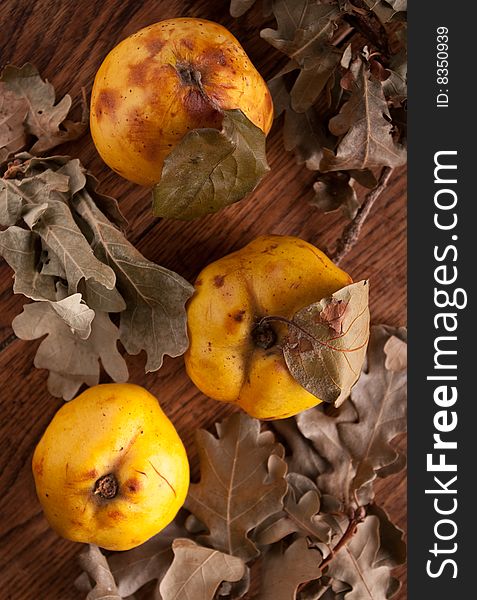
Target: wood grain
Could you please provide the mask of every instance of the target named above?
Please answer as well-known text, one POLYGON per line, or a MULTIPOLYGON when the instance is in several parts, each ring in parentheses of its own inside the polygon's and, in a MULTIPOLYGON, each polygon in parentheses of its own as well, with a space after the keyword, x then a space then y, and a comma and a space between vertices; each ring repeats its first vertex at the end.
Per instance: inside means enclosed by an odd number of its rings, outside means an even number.
MULTIPOLYGON (((0 395, 2 410, 0 441, 0 549, 0 598, 7 600, 66 600, 80 597, 72 585, 80 570, 74 557, 82 547, 61 539, 49 529, 36 499, 30 468, 32 452, 42 433, 61 403, 46 392, 46 372, 33 369, 33 358, 38 344, 15 339, 10 325, 13 317, 20 312, 25 298, 11 294, 11 272, 5 263, 0 263, 0 395)), ((267 144, 271 172, 252 196, 216 215, 188 223, 154 219, 150 214, 150 193, 119 178, 102 163, 88 135, 74 144, 61 148, 62 153, 78 156, 101 181, 101 190, 119 198, 121 208, 130 222, 129 238, 148 258, 176 271, 192 281, 204 265, 245 244, 261 233, 295 234, 323 248, 331 248, 347 221, 339 214, 323 215, 311 206, 313 174, 295 163, 293 156, 284 152, 279 125, 275 124, 267 144)), ((180 16, 194 16, 213 19, 229 27, 240 40, 253 61, 267 79, 283 61, 258 35, 264 20, 258 7, 239 20, 229 18, 227 2, 163 0, 75 0, 3 0, 0 30, 0 53, 2 64, 32 61, 55 86, 59 95, 69 92, 78 100, 82 86, 89 92, 95 72, 105 55, 118 41, 142 27, 162 19, 180 16)), ((395 173, 389 187, 377 203, 365 226, 359 243, 341 264, 355 279, 369 277, 371 286, 372 321, 402 326, 406 320, 406 175, 403 169, 395 173)), ((186 445, 193 467, 193 474, 197 477, 197 457, 192 432, 198 427, 208 427, 231 412, 231 407, 205 398, 186 377, 182 359, 167 359, 160 372, 144 375, 144 355, 128 358, 132 381, 145 386, 158 396, 164 409, 175 424, 186 445)), ((403 473, 378 484, 378 499, 402 528, 406 526, 406 481, 403 473)), ((403 585, 396 599, 405 599, 405 568, 396 571, 403 585)), ((403 438, 398 445, 405 447, 403 438)))

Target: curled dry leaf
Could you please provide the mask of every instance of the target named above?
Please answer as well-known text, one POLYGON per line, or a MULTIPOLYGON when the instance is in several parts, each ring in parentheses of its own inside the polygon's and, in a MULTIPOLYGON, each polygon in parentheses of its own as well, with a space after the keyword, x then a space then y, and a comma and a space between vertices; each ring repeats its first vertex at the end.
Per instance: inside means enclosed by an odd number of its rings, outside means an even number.
POLYGON ((0 223, 9 228, 0 233, 0 252, 15 272, 14 291, 37 301, 52 301, 27 307, 16 324, 20 338, 33 339, 49 334, 40 346, 35 361, 37 367, 51 369, 48 383, 51 394, 70 399, 84 382, 91 386, 99 381, 99 359, 107 373, 116 381, 127 380, 127 367, 117 348, 119 339, 130 354, 146 350, 148 371, 160 368, 165 353, 175 357, 184 352, 187 346, 185 303, 193 291, 193 287, 179 275, 147 260, 127 240, 119 227, 124 227, 125 221, 115 200, 97 192, 97 181, 86 172, 78 160, 65 157, 35 158, 26 153, 18 154, 13 165, 0 180, 0 223), (91 332, 70 326, 67 316, 54 308, 71 301, 76 308, 80 307, 90 316, 91 332), (120 313, 120 330, 110 320, 109 313, 120 313), (53 316, 49 327, 44 326, 48 314, 53 316))
POLYGON ((265 134, 257 127, 239 110, 226 110, 224 114, 221 131, 211 128, 195 129, 189 132, 172 151, 165 160, 160 182, 154 187, 153 212, 156 216, 188 220, 216 212, 226 206, 240 200, 257 186, 263 176, 269 169, 266 159, 265 146, 265 134))
POLYGON ((266 28, 261 31, 261 37, 289 57, 289 62, 267 82, 275 104, 275 118, 284 112, 283 133, 285 149, 294 151, 298 162, 312 170, 322 172, 315 186, 316 196, 313 204, 326 212, 341 207, 347 216, 354 219, 359 205, 354 191, 352 171, 401 165, 406 159, 404 149, 398 144, 405 140, 405 102, 407 94, 406 0, 367 0, 359 3, 342 0, 272 0, 269 5, 277 23, 277 29, 266 28), (344 177, 324 177, 325 173, 339 171, 344 177))
POLYGON ((35 356, 34 363, 35 367, 49 369, 48 387, 53 396, 61 396, 66 400, 73 398, 83 383, 92 386, 99 383, 100 367, 100 359, 105 370, 114 381, 122 382, 128 380, 128 372, 126 364, 117 347, 119 332, 106 313, 94 312, 82 303, 76 302, 81 295, 75 294, 57 302, 38 302, 24 305, 23 312, 13 320, 12 325, 15 335, 24 340, 32 340, 47 336, 41 343, 35 356), (90 332, 85 338, 88 326, 85 320, 91 318, 91 313, 95 317, 89 322, 90 332), (80 328, 71 328, 76 319, 81 323, 80 328))
POLYGON ((372 482, 378 476, 396 472, 404 465, 390 442, 397 434, 406 430, 406 371, 392 371, 385 368, 386 355, 384 349, 386 342, 397 330, 383 326, 371 327, 371 333, 366 366, 348 401, 329 415, 318 408, 309 410, 297 416, 297 424, 303 435, 312 441, 319 455, 328 462, 328 468, 317 476, 317 485, 322 493, 334 496, 346 506, 351 506, 355 497, 363 506, 373 500, 372 482))
POLYGON ((88 592, 84 600, 124 600, 119 592, 112 574, 107 560, 98 547, 90 544, 87 549, 79 555, 79 562, 84 572, 76 581, 76 587, 81 591, 88 592))
POLYGON ((13 106, 15 105, 14 117, 10 116, 7 122, 0 130, 0 162, 8 158, 9 154, 16 152, 25 146, 28 136, 33 136, 37 139, 29 151, 33 154, 41 154, 67 141, 78 139, 87 129, 87 115, 86 106, 83 106, 83 117, 80 123, 66 120, 72 104, 71 96, 65 95, 55 106, 55 91, 52 85, 47 81, 42 80, 37 70, 33 65, 27 63, 20 68, 10 65, 4 68, 0 76, 0 106, 8 104, 9 108, 8 114, 12 114, 13 106), (5 128, 7 124, 10 131, 5 138, 5 128))
POLYGON ((337 171, 318 175, 317 179, 313 186, 315 193, 312 203, 326 213, 342 208, 343 212, 350 218, 354 218, 360 205, 354 185, 354 179, 346 172, 337 171))
MULTIPOLYGON (((56 164, 57 170, 53 170, 55 163, 51 161, 26 161, 23 173, 23 178, 7 179, 0 180, 0 195, 5 203, 12 203, 19 208, 17 213, 23 218, 26 209, 41 209, 33 219, 26 220, 26 224, 39 235, 44 243, 58 258, 68 276, 69 289, 71 293, 76 292, 79 281, 92 279, 110 291, 115 285, 115 275, 110 267, 96 259, 91 248, 77 224, 64 195, 69 192, 69 176, 60 172, 61 165, 56 164)), ((12 209, 5 212, 13 213, 12 209)))
POLYGON ((218 438, 202 429, 197 432, 197 439, 201 468, 201 479, 199 483, 191 485, 185 507, 207 526, 209 533, 197 539, 225 553, 249 560, 260 554, 248 533, 268 517, 281 510, 287 486, 285 478, 286 465, 282 459, 283 447, 276 443, 271 432, 260 432, 260 422, 242 414, 234 414, 217 426, 218 438))
POLYGON ((317 64, 316 55, 328 41, 335 29, 335 20, 339 15, 339 9, 332 4, 312 2, 305 0, 275 0, 272 5, 274 15, 277 21, 277 30, 267 29, 261 30, 261 37, 296 61, 302 66, 309 66, 313 64, 317 64))
POLYGON ((287 463, 289 473, 298 473, 314 481, 318 474, 326 470, 327 462, 318 454, 311 441, 303 435, 301 433, 297 425, 296 420, 293 416, 292 418, 276 420, 269 423, 273 430, 278 433, 279 439, 283 440, 286 451, 285 459, 287 463))
POLYGON ((172 547, 174 554, 174 561, 160 584, 160 592, 163 600, 188 600, 192 598, 196 600, 212 600, 222 581, 234 582, 238 581, 245 575, 245 565, 242 559, 213 549, 200 546, 191 540, 179 538, 174 540, 172 547))
POLYGON ((28 112, 28 105, 25 98, 19 97, 13 92, 9 90, 7 86, 4 82, 0 81, 0 164, 7 160, 9 156, 19 151, 25 146, 27 139, 26 133, 23 124, 28 112))
POLYGON ((329 125, 330 131, 336 136, 342 136, 335 154, 329 150, 325 150, 320 167, 322 171, 331 171, 357 169, 368 169, 383 166, 396 167, 405 163, 406 157, 404 148, 395 142, 392 135, 392 126, 388 107, 382 88, 382 84, 372 76, 364 58, 358 57, 351 66, 349 73, 351 77, 351 95, 338 114, 330 120, 329 125))
POLYGON ((126 303, 126 308, 120 314, 120 339, 129 354, 137 354, 144 349, 147 355, 146 371, 157 371, 162 365, 164 355, 177 356, 186 351, 188 343, 184 305, 193 292, 192 286, 179 275, 144 258, 114 225, 105 217, 88 194, 78 193, 73 200, 75 208, 89 230, 88 237, 96 257, 103 263, 108 265, 116 275, 118 288, 126 303))
POLYGON ((324 402, 333 403, 338 407, 349 395, 352 387, 359 378, 366 351, 369 334, 368 282, 364 280, 344 287, 328 297, 299 311, 294 317, 283 347, 284 356, 288 367, 294 378, 306 389, 324 402))
POLYGON ((298 538, 286 549, 283 544, 274 544, 264 556, 262 568, 262 583, 260 595, 260 600, 295 600, 298 587, 303 583, 317 579, 322 575, 319 567, 322 557, 319 551, 309 547, 306 538, 298 538))
POLYGON ((172 549, 172 542, 177 538, 183 537, 186 532, 177 519, 172 524, 142 545, 127 551, 114 553, 108 559, 109 565, 118 589, 121 596, 127 598, 139 590, 146 584, 152 581, 158 582, 154 591, 154 600, 163 600, 159 590, 159 585, 172 563, 174 556, 172 549))
POLYGON ((326 575, 341 582, 346 582, 352 589, 345 594, 346 600, 384 600, 390 598, 396 590, 395 580, 391 576, 391 571, 390 567, 377 563, 379 547, 379 519, 374 516, 368 516, 363 523, 359 524, 355 535, 339 550, 334 559, 330 561, 326 570, 326 575))
POLYGON ((281 540, 292 533, 309 538, 314 543, 318 542, 328 544, 331 539, 331 527, 326 515, 320 514, 321 504, 319 491, 314 483, 306 477, 298 473, 291 473, 287 476, 288 488, 282 511, 273 515, 256 528, 253 539, 261 546, 269 545, 281 540))

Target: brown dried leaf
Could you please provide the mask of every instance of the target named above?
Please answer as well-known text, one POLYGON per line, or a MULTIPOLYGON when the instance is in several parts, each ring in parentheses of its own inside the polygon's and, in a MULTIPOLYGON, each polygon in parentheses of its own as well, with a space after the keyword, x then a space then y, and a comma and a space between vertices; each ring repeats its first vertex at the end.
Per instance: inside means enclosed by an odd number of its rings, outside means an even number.
POLYGON ((320 53, 319 59, 311 62, 310 66, 301 70, 291 90, 291 108, 298 113, 306 112, 317 100, 325 88, 328 80, 339 63, 343 52, 330 45, 326 45, 320 53))
POLYGON ((379 548, 375 563, 378 566, 382 566, 395 567, 404 563, 406 559, 406 545, 403 540, 404 532, 391 522, 386 511, 376 504, 372 504, 367 507, 367 514, 376 516, 379 520, 379 537, 380 535, 379 548))
POLYGON ((339 581, 347 583, 353 589, 345 594, 346 600, 384 600, 390 598, 396 590, 391 574, 391 568, 377 563, 380 539, 379 534, 379 519, 374 516, 368 516, 363 523, 359 524, 355 535, 344 546, 329 563, 326 571, 326 575, 339 581))
POLYGON ((191 540, 179 538, 174 540, 172 547, 174 554, 174 561, 160 584, 160 592, 163 600, 207 600, 212 600, 222 581, 234 582, 239 580, 245 575, 245 565, 242 559, 237 557, 228 555, 216 550, 200 546, 191 540))
POLYGON ((396 336, 391 336, 386 342, 384 348, 384 352, 386 356, 385 365, 386 369, 393 371, 401 371, 407 369, 407 342, 396 336))
POLYGON ((81 121, 77 122, 66 119, 72 104, 71 97, 67 94, 55 106, 55 92, 53 86, 46 80, 42 80, 37 70, 33 65, 26 63, 21 69, 9 64, 2 72, 1 79, 17 96, 25 99, 28 106, 28 112, 24 125, 27 134, 35 136, 37 140, 29 150, 33 154, 41 154, 61 144, 77 139, 85 133, 88 123, 88 110, 86 104, 83 100, 83 112, 81 121))
POLYGON ((124 600, 119 592, 108 564, 107 560, 98 547, 90 544, 87 549, 79 555, 79 561, 81 566, 85 572, 81 577, 76 580, 76 586, 79 590, 89 592, 84 600, 124 600), (91 581, 95 584, 93 588, 91 581))
POLYGON ((209 534, 197 538, 206 544, 226 553, 248 560, 257 556, 259 552, 247 534, 254 528, 271 515, 281 510, 287 486, 285 479, 286 465, 282 459, 283 447, 276 443, 271 432, 260 433, 260 422, 242 414, 235 414, 216 426, 218 438, 202 429, 196 433, 201 467, 201 479, 199 483, 191 485, 185 506, 190 511, 208 528, 209 534))
POLYGON ((184 279, 176 273, 147 260, 102 213, 93 201, 90 195, 81 191, 73 199, 75 210, 81 217, 87 229, 88 238, 100 263, 109 265, 117 277, 117 287, 126 303, 126 308, 120 314, 120 340, 129 354, 137 354, 144 349, 147 354, 146 372, 160 369, 165 354, 174 357, 184 353, 188 345, 186 322, 185 304, 193 292, 193 287, 184 279))
POLYGON ((318 487, 323 494, 329 494, 339 499, 347 507, 357 498, 360 504, 368 504, 373 498, 372 481, 381 474, 381 469, 387 466, 386 476, 395 471, 391 465, 398 469, 403 465, 398 459, 399 455, 389 443, 395 436, 406 429, 406 371, 390 371, 385 368, 386 355, 384 349, 386 342, 397 330, 383 326, 372 326, 367 358, 367 364, 352 391, 349 401, 329 415, 318 408, 307 411, 297 416, 297 424, 303 435, 312 441, 319 455, 328 462, 328 469, 320 474, 317 479, 318 487))
POLYGON ((299 311, 293 318, 294 326, 289 326, 289 332, 283 346, 283 351, 287 366, 295 379, 306 389, 324 402, 333 403, 338 407, 349 395, 352 387, 358 379, 365 356, 369 335, 368 281, 364 280, 344 287, 328 297, 299 311), (327 308, 331 305, 335 306, 341 301, 346 309, 334 325, 342 327, 342 333, 335 333, 329 326, 329 319, 325 318, 325 323, 321 315, 324 310, 327 316, 332 309, 327 308))
POLYGON ((340 13, 336 6, 329 4, 320 4, 306 0, 274 0, 272 6, 274 15, 277 21, 277 30, 265 29, 260 32, 261 37, 267 41, 273 46, 295 60, 301 65, 306 67, 306 61, 312 60, 328 41, 335 30, 335 21, 340 13))
POLYGON ((288 467, 288 473, 298 473, 311 479, 315 480, 319 473, 326 469, 326 462, 315 450, 311 441, 302 435, 297 426, 296 419, 292 418, 276 420, 269 423, 273 430, 279 434, 279 438, 284 440, 287 453, 285 457, 288 467))
POLYGON ((341 208, 346 216, 351 219, 355 217, 360 205, 354 185, 354 180, 348 173, 339 171, 331 171, 333 172, 319 174, 316 181, 313 186, 315 193, 312 203, 325 213, 331 212, 341 208))
POLYGON ((382 83, 373 78, 364 59, 358 57, 352 64, 350 72, 353 77, 351 94, 349 99, 343 105, 338 115, 332 118, 329 123, 330 131, 337 136, 343 136, 339 144, 335 154, 329 150, 325 151, 320 167, 324 171, 331 171, 357 169, 366 169, 384 166, 396 167, 405 163, 406 155, 403 147, 395 143, 392 136, 392 126, 389 111, 382 87, 382 83))
MULTIPOLYGON (((21 204, 20 213, 22 217, 26 209, 35 209, 34 218, 28 218, 24 221, 41 237, 43 242, 60 260, 68 276, 70 293, 76 292, 80 279, 93 279, 110 291, 115 287, 115 275, 110 267, 96 259, 90 246, 75 221, 65 197, 69 190, 69 179, 67 175, 49 168, 45 170, 37 169, 44 161, 32 160, 25 164, 23 179, 0 179, 0 194, 7 203, 17 203, 19 197, 21 204)), ((46 165, 53 166, 52 160, 46 165)))
POLYGON ((320 513, 321 507, 320 494, 315 484, 309 478, 297 473, 291 473, 286 477, 289 485, 282 512, 274 514, 255 529, 254 536, 255 541, 261 546, 269 545, 281 540, 290 534, 295 533, 308 538, 314 543, 318 542, 328 544, 331 539, 331 527, 326 515, 320 513))
POLYGON ((322 557, 321 553, 317 550, 309 547, 306 538, 298 538, 286 550, 282 543, 273 545, 263 558, 260 600, 295 600, 297 590, 300 584, 317 579, 322 575, 319 567, 322 557))
POLYGON ((303 113, 298 113, 292 110, 286 110, 283 132, 285 149, 288 151, 294 150, 298 164, 305 163, 307 168, 311 170, 319 170, 326 148, 334 147, 334 142, 325 126, 322 117, 318 112, 314 106, 303 113))
POLYGON ((13 290, 16 295, 20 293, 34 300, 56 300, 56 290, 54 278, 44 273, 42 268, 43 264, 40 260, 41 247, 39 235, 34 232, 26 230, 16 226, 12 226, 0 233, 0 254, 15 272, 13 290))
POLYGON ((17 96, 14 92, 8 90, 6 84, 0 81, 0 164, 7 160, 9 156, 22 149, 26 145, 27 138, 23 124, 28 112, 28 105, 25 99, 17 96))
POLYGON ((59 103, 55 105, 55 91, 52 85, 47 81, 42 80, 37 70, 32 64, 27 63, 20 68, 10 65, 4 68, 0 77, 0 82, 3 82, 6 89, 15 94, 16 98, 25 102, 27 107, 27 113, 23 125, 26 134, 35 136, 37 140, 31 148, 30 153, 35 154, 42 153, 68 141, 76 139, 84 133, 87 127, 87 114, 84 114, 81 122, 73 122, 66 119, 71 107, 72 101, 70 95, 65 95, 59 103))
POLYGON ((106 313, 94 312, 80 302, 82 295, 76 294, 56 302, 37 302, 25 305, 22 313, 13 320, 12 325, 14 332, 20 339, 31 340, 47 336, 39 345, 34 361, 35 367, 49 369, 48 388, 51 394, 69 400, 74 397, 82 384, 93 386, 99 382, 100 368, 100 359, 106 371, 114 381, 122 382, 128 380, 128 372, 126 364, 117 347, 119 332, 106 313))
POLYGON ((108 559, 111 571, 117 584, 118 592, 125 598, 130 596, 142 588, 147 582, 157 581, 157 585, 154 591, 154 600, 163 600, 159 590, 159 585, 172 563, 174 556, 172 545, 174 539, 183 537, 186 533, 177 518, 169 526, 158 534, 141 545, 128 551, 113 553, 108 559))

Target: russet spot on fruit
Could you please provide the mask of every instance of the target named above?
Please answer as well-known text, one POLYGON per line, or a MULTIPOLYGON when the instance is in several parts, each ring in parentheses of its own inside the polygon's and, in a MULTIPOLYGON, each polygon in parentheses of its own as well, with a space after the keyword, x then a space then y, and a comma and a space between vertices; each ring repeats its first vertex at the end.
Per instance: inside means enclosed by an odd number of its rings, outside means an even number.
POLYGON ((90 388, 60 408, 51 421, 35 450, 32 465, 37 494, 48 522, 61 535, 70 540, 95 544, 110 550, 127 550, 144 542, 169 524, 185 501, 189 484, 189 465, 184 447, 173 425, 161 409, 156 398, 140 386, 129 384, 102 384, 90 388))
POLYGON ((225 27, 210 21, 191 18, 177 18, 156 23, 137 32, 118 44, 107 56, 96 74, 91 99, 90 123, 92 136, 97 149, 105 162, 114 170, 127 179, 142 185, 151 186, 159 181, 164 160, 186 133, 192 129, 207 127, 220 128, 222 120, 221 110, 239 109, 267 135, 273 121, 273 106, 269 90, 236 38, 225 27))

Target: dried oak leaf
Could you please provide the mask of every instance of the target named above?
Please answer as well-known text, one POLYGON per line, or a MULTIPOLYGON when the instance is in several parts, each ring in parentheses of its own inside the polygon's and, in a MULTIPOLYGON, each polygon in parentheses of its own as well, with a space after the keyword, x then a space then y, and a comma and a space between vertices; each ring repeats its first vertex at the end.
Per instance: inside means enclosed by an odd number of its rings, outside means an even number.
POLYGON ((34 363, 35 367, 49 369, 48 388, 52 395, 62 397, 66 400, 73 398, 83 383, 92 386, 99 382, 100 368, 100 359, 105 370, 114 381, 122 382, 128 380, 128 372, 126 364, 117 347, 119 332, 106 313, 95 312, 80 302, 81 294, 76 294, 55 302, 37 302, 25 305, 22 313, 13 320, 12 325, 14 332, 22 340, 32 340, 47 336, 41 343, 35 356, 34 363))
POLYGON ((405 562, 406 558, 406 545, 403 539, 405 533, 393 523, 384 509, 375 504, 367 505, 366 511, 368 515, 373 515, 379 519, 379 534, 380 538, 379 547, 375 563, 378 566, 384 565, 390 567, 395 567, 405 562))
POLYGON ((191 512, 207 527, 209 534, 197 538, 206 544, 228 554, 236 556, 248 561, 260 553, 248 533, 268 517, 282 509, 287 484, 285 479, 286 465, 282 459, 283 447, 275 442, 273 434, 268 431, 260 433, 260 422, 242 414, 235 414, 216 425, 218 437, 203 430, 196 432, 201 468, 201 482, 191 485, 185 506, 191 512))
POLYGON ((266 160, 265 143, 265 134, 257 127, 239 110, 225 110, 223 118, 222 129, 204 128, 191 130, 173 150, 165 160, 160 182, 153 189, 153 213, 157 216, 189 220, 215 212, 241 199, 255 188, 269 168, 266 160))
POLYGON ((28 105, 25 99, 17 96, 16 94, 8 89, 5 83, 0 81, 0 164, 4 163, 8 157, 22 149, 26 145, 27 138, 23 124, 28 112, 28 105))
POLYGON ((280 440, 283 439, 286 451, 285 459, 287 463, 289 473, 298 473, 312 480, 316 480, 317 475, 326 469, 327 462, 317 453, 311 441, 307 438, 303 436, 297 426, 296 420, 293 416, 292 418, 276 420, 269 423, 272 428, 278 435, 280 440))
POLYGON ((54 278, 43 272, 42 268, 38 269, 40 261, 41 245, 40 238, 36 232, 26 230, 16 226, 11 226, 4 231, 0 232, 0 254, 15 272, 13 289, 14 293, 23 295, 34 300, 56 300, 56 290, 54 278))
POLYGON ((261 37, 304 67, 319 63, 321 58, 320 52, 328 41, 335 30, 335 21, 340 15, 339 9, 331 4, 321 4, 307 0, 274 0, 272 7, 273 13, 277 21, 277 30, 265 29, 260 32, 261 37))
POLYGON ((245 575, 245 564, 241 558, 229 555, 213 549, 203 547, 188 539, 179 538, 174 540, 172 547, 174 554, 173 562, 160 584, 160 592, 163 600, 188 600, 192 598, 196 600, 212 600, 222 581, 237 582, 245 575))
MULTIPOLYGON (((327 576, 349 585, 352 589, 344 595, 345 600, 384 600, 390 598, 396 592, 396 580, 391 577, 391 568, 382 564, 378 564, 378 556, 380 539, 379 528, 379 519, 374 516, 368 516, 363 523, 359 524, 355 534, 337 553, 329 563, 326 572, 327 576)), ((341 533, 344 534, 344 528, 341 533)))
POLYGON ((300 584, 317 579, 321 576, 320 564, 322 557, 321 553, 317 550, 309 547, 306 538, 298 538, 286 550, 282 543, 272 545, 268 552, 264 555, 262 563, 262 583, 260 595, 260 600, 295 600, 297 591, 300 584))
POLYGON ((80 591, 89 592, 84 600, 124 600, 123 596, 121 596, 117 587, 106 558, 97 546, 93 545, 89 545, 87 549, 79 555, 79 561, 84 573, 76 580, 75 585, 80 591))
POLYGON ((53 86, 47 81, 42 80, 37 70, 32 64, 27 63, 20 68, 10 65, 5 67, 0 77, 0 82, 3 82, 3 88, 14 94, 17 99, 26 102, 27 110, 22 126, 26 135, 31 135, 38 138, 29 151, 33 154, 39 154, 47 151, 65 142, 76 139, 84 133, 87 127, 86 109, 81 122, 74 122, 66 119, 72 104, 71 96, 66 95, 55 106, 55 91, 53 86))
POLYGON ((89 194, 79 192, 73 199, 75 209, 88 230, 88 236, 96 257, 104 264, 108 265, 116 275, 116 285, 126 303, 126 308, 120 314, 120 340, 129 354, 137 354, 144 349, 147 354, 146 372, 160 369, 165 354, 174 357, 183 353, 187 348, 188 342, 186 324, 185 304, 193 292, 193 288, 187 281, 177 274, 146 259, 103 214, 96 205, 89 194))
POLYGON ((329 129, 336 136, 342 136, 335 153, 328 149, 323 150, 323 158, 320 164, 320 171, 337 171, 355 169, 369 169, 384 166, 394 167, 404 164, 406 160, 406 154, 404 148, 395 142, 392 135, 392 126, 387 103, 383 93, 382 84, 371 75, 368 66, 363 58, 359 57, 352 63, 349 73, 351 77, 351 94, 349 98, 342 106, 339 114, 332 118, 329 123, 329 129))
POLYGON ((146 542, 137 547, 127 551, 114 553, 107 559, 119 592, 125 598, 131 596, 149 582, 158 581, 153 595, 155 600, 163 600, 159 590, 159 585, 172 563, 174 556, 172 545, 174 539, 184 537, 185 531, 183 527, 176 518, 168 527, 146 542))
POLYGON ((373 11, 381 22, 385 25, 395 18, 400 13, 407 11, 407 0, 363 0, 369 9, 373 11))
POLYGON ((67 200, 70 178, 66 174, 48 168, 44 170, 38 169, 38 165, 53 166, 53 159, 49 162, 31 160, 26 163, 23 179, 0 179, 0 203, 13 205, 13 209, 0 210, 0 214, 16 212, 15 217, 22 216, 26 224, 40 236, 46 247, 51 249, 61 262, 67 275, 70 293, 76 292, 80 279, 94 280, 109 291, 115 287, 115 275, 111 268, 99 261, 94 255, 90 246, 76 223, 67 200))
POLYGON ((317 100, 324 90, 329 79, 339 64, 342 56, 342 51, 328 44, 322 48, 319 54, 319 60, 314 60, 309 66, 301 69, 294 83, 290 93, 291 104, 291 108, 298 113, 306 112, 317 100))
POLYGON ((307 537, 314 543, 321 543, 328 544, 331 540, 331 527, 326 514, 320 514, 321 504, 320 493, 313 481, 298 473, 291 473, 287 474, 288 489, 282 511, 271 516, 254 530, 254 540, 261 546, 269 545, 279 541, 292 533, 307 537))
POLYGON ((321 210, 326 213, 342 208, 343 212, 351 219, 355 217, 360 205, 354 185, 354 179, 350 176, 348 172, 336 171, 318 174, 316 181, 313 186, 315 193, 312 204, 321 210))
POLYGON ((333 403, 338 407, 349 395, 352 387, 359 378, 366 351, 369 335, 368 281, 364 280, 344 287, 330 296, 301 310, 294 316, 283 346, 283 351, 286 363, 293 377, 306 389, 324 402, 333 403), (329 319, 322 317, 323 310, 327 316, 340 301, 346 307, 339 319, 340 334, 330 326, 329 319))
POLYGON ((327 414, 319 408, 311 409, 297 416, 298 427, 303 435, 312 441, 317 452, 328 464, 328 468, 317 476, 317 485, 321 492, 336 497, 346 506, 351 505, 355 497, 363 506, 373 500, 372 482, 375 478, 396 472, 404 465, 390 442, 397 434, 406 430, 406 370, 392 371, 385 368, 386 355, 384 349, 387 341, 397 330, 383 326, 373 326, 371 332, 366 365, 358 381, 351 392, 350 399, 339 408, 327 414))

